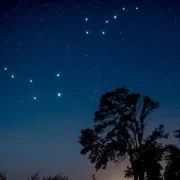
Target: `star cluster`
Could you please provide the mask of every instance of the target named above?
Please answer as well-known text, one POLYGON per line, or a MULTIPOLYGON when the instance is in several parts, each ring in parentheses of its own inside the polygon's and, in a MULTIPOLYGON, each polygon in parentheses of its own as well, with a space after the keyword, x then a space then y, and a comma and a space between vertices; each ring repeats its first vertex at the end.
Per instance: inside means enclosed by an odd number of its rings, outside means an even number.
MULTIPOLYGON (((113 23, 113 19, 114 20, 118 19, 118 16, 117 15, 113 15, 113 18, 111 18, 111 22, 113 23)), ((85 22, 88 23, 89 19, 88 17, 85 17, 85 22)), ((122 11, 126 11, 128 10, 124 7, 122 7, 122 11)), ((89 35, 89 30, 85 31, 85 34, 88 35, 89 35)), ((103 31, 101 32, 103 36, 104 35, 106 34, 106 31, 103 31)), ((109 20, 107 20, 103 21, 107 24, 109 24, 109 20)), ((139 10, 139 7, 136 6, 134 9, 137 10, 139 10)))
MULTIPOLYGON (((7 66, 3 68, 4 70, 5 71, 10 73, 11 71, 7 66)), ((16 76, 13 74, 11 74, 10 77, 11 79, 16 80, 17 80, 16 76)), ((29 83, 35 85, 34 82, 34 81, 35 80, 31 79, 30 78, 29 83)), ((62 94, 59 92, 57 94, 58 97, 61 97, 62 94)), ((35 96, 34 95, 32 99, 34 100, 37 100, 37 97, 35 96)), ((56 77, 59 78, 60 76, 59 72, 58 74, 57 72, 56 77)), ((28 83, 28 80, 27 81, 28 83)))

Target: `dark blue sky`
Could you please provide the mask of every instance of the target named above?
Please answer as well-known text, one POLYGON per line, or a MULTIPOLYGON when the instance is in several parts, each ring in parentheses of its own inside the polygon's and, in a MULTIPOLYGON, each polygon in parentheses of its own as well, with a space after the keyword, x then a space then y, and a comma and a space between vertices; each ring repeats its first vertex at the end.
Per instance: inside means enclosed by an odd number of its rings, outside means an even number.
MULTIPOLYGON (((52 0, 46 1, 20 0, 7 1, 3 0, 0 5, 0 94, 0 140, 1 144, 0 153, 0 170, 7 170, 10 179, 21 180, 39 169, 42 175, 54 174, 60 171, 76 180, 81 178, 88 179, 94 172, 93 167, 85 156, 80 155, 80 146, 78 142, 78 137, 82 128, 91 127, 93 123, 93 115, 97 108, 102 94, 117 87, 125 87, 135 92, 139 92, 160 102, 161 106, 150 122, 149 129, 161 123, 165 124, 166 129, 170 132, 179 125, 180 113, 180 85, 179 81, 180 75, 180 55, 179 51, 180 33, 180 6, 173 1, 154 1, 147 0, 145 3, 141 1, 120 0, 106 1, 101 0, 97 1, 63 0, 58 1, 52 0)), ((97 173, 98 179, 116 180, 123 176, 123 170, 125 163, 117 167, 110 165, 107 171, 97 173)))

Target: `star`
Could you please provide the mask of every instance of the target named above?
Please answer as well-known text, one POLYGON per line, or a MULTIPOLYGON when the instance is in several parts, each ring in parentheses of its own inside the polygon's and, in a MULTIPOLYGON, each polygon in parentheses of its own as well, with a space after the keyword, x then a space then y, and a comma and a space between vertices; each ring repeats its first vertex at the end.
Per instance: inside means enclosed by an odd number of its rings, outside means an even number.
POLYGON ((140 8, 136 7, 136 11, 137 10, 140 8))
POLYGON ((88 21, 88 18, 85 18, 85 21, 88 21))
POLYGON ((59 73, 55 76, 60 77, 60 74, 59 73))
POLYGON ((5 67, 4 70, 7 71, 7 67, 5 67))
POLYGON ((38 99, 34 96, 33 99, 34 100, 38 99))
POLYGON ((116 17, 118 16, 114 15, 114 19, 118 18, 116 17))
POLYGON ((125 9, 123 6, 122 10, 124 11, 125 9))
POLYGON ((57 96, 60 97, 61 97, 61 93, 57 93, 57 96))
POLYGON ((109 21, 107 20, 104 22, 109 23, 109 21))
POLYGON ((14 77, 14 75, 11 75, 12 80, 14 77))
POLYGON ((89 34, 88 30, 87 32, 86 30, 86 34, 89 34))
POLYGON ((32 83, 33 81, 31 78, 29 82, 32 83))
POLYGON ((105 35, 105 31, 102 31, 102 34, 105 35))

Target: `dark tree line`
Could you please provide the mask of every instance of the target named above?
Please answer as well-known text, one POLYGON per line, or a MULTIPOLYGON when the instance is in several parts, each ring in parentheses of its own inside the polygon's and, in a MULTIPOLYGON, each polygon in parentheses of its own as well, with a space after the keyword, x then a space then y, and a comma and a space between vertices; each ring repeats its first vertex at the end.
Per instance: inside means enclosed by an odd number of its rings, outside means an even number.
MULTIPOLYGON (((159 102, 154 101, 147 96, 143 96, 138 93, 132 93, 124 88, 118 88, 113 91, 105 93, 101 98, 99 107, 94 116, 94 120, 95 124, 93 128, 82 129, 79 141, 82 146, 81 154, 88 154, 89 160, 94 164, 97 171, 100 169, 106 169, 108 162, 120 163, 126 159, 129 159, 130 164, 125 171, 125 177, 129 178, 133 177, 136 180, 180 180, 180 149, 174 145, 168 145, 164 146, 160 141, 168 138, 169 134, 165 132, 164 127, 162 124, 155 128, 149 135, 145 136, 146 129, 151 113, 159 107, 159 102), (162 164, 163 160, 167 163, 163 174, 162 171, 163 169, 162 164)), ((176 130, 174 133, 175 138, 180 141, 180 130, 176 130)))
MULTIPOLYGON (((39 174, 39 172, 37 172, 29 178, 27 179, 30 180, 71 180, 69 178, 60 174, 58 174, 54 176, 43 177, 41 178, 39 174)), ((1 172, 0 175, 0 180, 7 180, 6 172, 1 172)))

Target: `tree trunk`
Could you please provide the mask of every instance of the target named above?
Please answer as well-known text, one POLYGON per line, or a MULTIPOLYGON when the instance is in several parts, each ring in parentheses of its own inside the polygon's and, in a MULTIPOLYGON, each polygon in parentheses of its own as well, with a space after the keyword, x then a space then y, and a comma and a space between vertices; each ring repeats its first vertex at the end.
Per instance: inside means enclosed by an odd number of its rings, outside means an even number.
POLYGON ((134 180, 138 180, 138 174, 136 166, 135 167, 134 163, 131 163, 131 164, 133 171, 134 180))
POLYGON ((138 180, 138 175, 134 173, 134 180, 138 180))
POLYGON ((144 172, 140 172, 139 176, 139 180, 144 180, 144 172))

